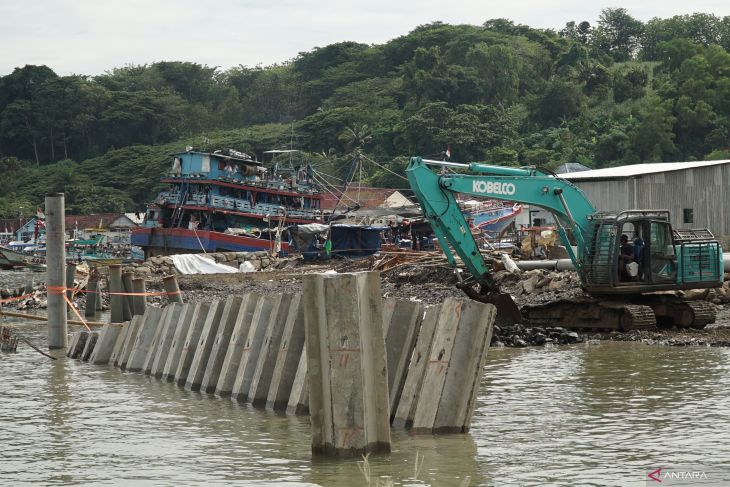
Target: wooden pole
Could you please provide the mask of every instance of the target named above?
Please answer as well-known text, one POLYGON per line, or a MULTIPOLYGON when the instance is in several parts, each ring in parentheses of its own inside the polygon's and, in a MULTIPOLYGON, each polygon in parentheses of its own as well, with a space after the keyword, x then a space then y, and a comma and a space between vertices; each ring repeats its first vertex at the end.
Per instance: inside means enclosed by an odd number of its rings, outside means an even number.
MULTIPOLYGON (((35 321, 42 321, 49 322, 49 317, 41 315, 36 315, 24 313, 8 311, 6 310, 0 310, 0 315, 4 316, 22 318, 35 321)), ((87 321, 86 324, 90 326, 103 326, 107 324, 107 323, 91 321, 87 321)), ((83 325, 84 323, 79 320, 66 319, 67 324, 78 325, 83 325)))

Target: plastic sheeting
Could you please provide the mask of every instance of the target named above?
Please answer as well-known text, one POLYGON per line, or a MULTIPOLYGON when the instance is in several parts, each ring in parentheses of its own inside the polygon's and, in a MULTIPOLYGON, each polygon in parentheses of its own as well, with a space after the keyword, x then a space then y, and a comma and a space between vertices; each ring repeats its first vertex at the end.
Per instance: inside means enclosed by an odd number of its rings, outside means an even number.
POLYGON ((176 269, 183 274, 204 274, 227 273, 238 273, 237 269, 233 267, 215 262, 212 258, 203 254, 180 254, 171 256, 176 269))

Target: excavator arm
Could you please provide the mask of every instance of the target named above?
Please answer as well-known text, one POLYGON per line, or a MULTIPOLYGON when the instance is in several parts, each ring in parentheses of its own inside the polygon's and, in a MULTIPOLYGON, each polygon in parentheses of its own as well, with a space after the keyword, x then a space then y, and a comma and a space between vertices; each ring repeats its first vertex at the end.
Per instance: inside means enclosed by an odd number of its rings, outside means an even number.
POLYGON ((596 210, 579 189, 567 181, 533 169, 512 168, 474 163, 463 164, 424 160, 420 157, 412 157, 406 172, 410 185, 419 203, 451 265, 456 265, 453 253, 457 254, 469 272, 480 286, 482 294, 499 294, 499 289, 495 284, 462 212, 458 205, 455 194, 460 193, 480 197, 518 202, 546 209, 555 215, 558 226, 559 235, 577 269, 581 269, 585 247, 585 240, 589 233, 589 218, 596 210), (448 172, 438 175, 428 165, 457 167, 468 170, 468 174, 448 172), (567 233, 569 228, 578 246, 578 255, 573 252, 567 233))

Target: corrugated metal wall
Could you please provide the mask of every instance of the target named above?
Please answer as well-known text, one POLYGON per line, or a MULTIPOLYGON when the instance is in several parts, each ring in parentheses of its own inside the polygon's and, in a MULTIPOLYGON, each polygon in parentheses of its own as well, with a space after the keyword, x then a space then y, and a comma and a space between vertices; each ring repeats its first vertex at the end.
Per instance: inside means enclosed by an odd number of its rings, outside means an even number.
POLYGON ((678 228, 708 228, 717 236, 730 236, 730 192, 725 187, 730 178, 730 164, 722 164, 714 166, 652 174, 620 180, 590 181, 574 181, 599 210, 619 211, 629 209, 667 209, 671 212, 672 224, 678 228), (684 209, 692 209, 694 223, 683 223, 684 209))
MULTIPOLYGON (((651 174, 631 178, 591 181, 573 181, 583 192, 598 211, 621 211, 629 209, 666 209, 671 212, 672 224, 677 228, 709 228, 715 236, 727 238, 730 245, 730 190, 726 186, 730 180, 730 164, 720 164, 713 166, 651 174), (684 209, 693 209, 693 223, 684 223, 684 209)), ((543 218, 550 224, 553 220, 551 214, 544 211, 530 213, 532 218, 543 218)))

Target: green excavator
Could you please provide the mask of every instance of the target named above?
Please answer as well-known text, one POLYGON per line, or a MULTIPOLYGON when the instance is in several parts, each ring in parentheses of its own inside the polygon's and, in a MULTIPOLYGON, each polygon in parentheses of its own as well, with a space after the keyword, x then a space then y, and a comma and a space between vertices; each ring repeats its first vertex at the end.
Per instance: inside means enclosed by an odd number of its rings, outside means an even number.
POLYGON ((548 171, 531 168, 516 168, 473 163, 463 164, 412 157, 406 172, 410 185, 450 264, 457 268, 456 254, 470 275, 458 284, 471 298, 496 304, 499 322, 543 326, 628 330, 653 328, 657 325, 701 328, 715 321, 716 312, 713 305, 704 301, 689 301, 670 291, 721 287, 724 275, 722 248, 708 229, 683 230, 671 228, 669 210, 638 209, 616 212, 598 212, 578 187, 548 171), (510 295, 503 293, 495 282, 456 200, 458 194, 517 202, 544 209, 554 214, 558 234, 580 278, 584 293, 578 297, 518 308, 510 295), (438 174, 430 166, 441 166, 438 174))

